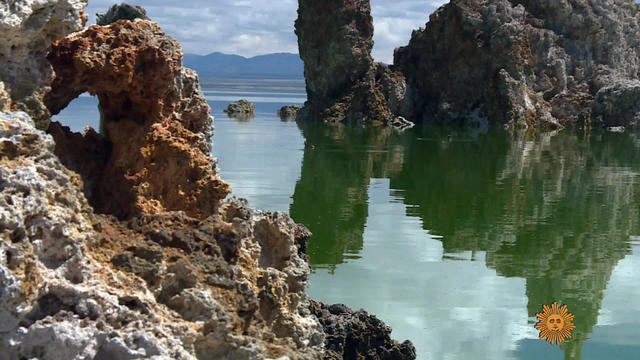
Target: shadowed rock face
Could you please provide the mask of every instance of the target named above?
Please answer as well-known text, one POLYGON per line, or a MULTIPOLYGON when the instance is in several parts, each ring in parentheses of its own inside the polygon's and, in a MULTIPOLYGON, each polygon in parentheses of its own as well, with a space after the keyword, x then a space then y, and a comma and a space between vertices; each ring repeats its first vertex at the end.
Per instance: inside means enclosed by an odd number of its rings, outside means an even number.
POLYGON ((49 123, 50 114, 42 102, 42 98, 54 75, 50 65, 46 59, 47 49, 54 40, 60 39, 71 33, 82 29, 87 19, 83 9, 87 4, 87 0, 13 0, 8 2, 4 1, 0 3, 0 111, 11 111, 20 110, 29 113, 39 129, 46 129, 49 123))
POLYGON ((515 126, 538 126, 559 127, 567 125, 588 126, 635 125, 640 117, 640 105, 634 101, 640 93, 637 83, 640 60, 638 6, 633 0, 573 0, 551 1, 523 0, 453 0, 432 14, 425 28, 414 31, 409 44, 396 50, 394 58, 395 69, 403 73, 415 94, 416 117, 425 122, 449 122, 461 124, 505 124, 515 126))
POLYGON ((90 202, 97 212, 111 214, 122 218, 142 213, 150 214, 181 209, 191 216, 202 218, 214 213, 219 203, 230 191, 230 187, 218 177, 216 165, 210 157, 210 140, 213 130, 209 107, 200 90, 197 75, 192 70, 181 67, 182 52, 178 43, 163 33, 156 23, 143 20, 128 21, 122 20, 105 27, 95 26, 54 43, 48 58, 57 74, 50 91, 45 97, 45 102, 51 113, 56 114, 82 93, 87 91, 99 98, 102 117, 101 124, 105 139, 90 132, 83 137, 75 135, 53 123, 50 129, 57 142, 57 154, 65 164, 83 175, 90 202))
POLYGON ((352 121, 374 123, 386 123, 390 121, 400 105, 395 103, 404 101, 406 87, 402 75, 393 73, 383 64, 374 64, 371 54, 373 43, 373 25, 369 0, 300 0, 295 29, 298 39, 300 55, 305 64, 305 75, 308 100, 299 116, 303 119, 333 122, 352 121))

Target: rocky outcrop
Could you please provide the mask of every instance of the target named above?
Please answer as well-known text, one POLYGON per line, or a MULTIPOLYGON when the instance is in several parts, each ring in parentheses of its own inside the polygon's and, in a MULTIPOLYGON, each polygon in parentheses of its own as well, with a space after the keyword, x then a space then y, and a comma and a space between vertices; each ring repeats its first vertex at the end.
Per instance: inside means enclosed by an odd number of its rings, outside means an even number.
POLYGON ((279 109, 277 113, 278 115, 283 121, 294 120, 299 112, 302 108, 302 106, 296 105, 285 105, 279 109))
POLYGON ((199 86, 197 75, 191 70, 181 66, 182 51, 178 43, 163 33, 156 23, 139 19, 132 21, 118 21, 108 27, 94 26, 54 43, 48 58, 56 72, 56 78, 44 100, 51 113, 56 114, 84 91, 96 95, 100 102, 103 139, 93 132, 81 136, 75 135, 55 124, 50 129, 58 146, 56 153, 67 166, 83 175, 89 201, 96 211, 124 218, 141 213, 153 214, 169 211, 181 210, 194 217, 203 218, 215 213, 218 204, 230 191, 229 186, 219 178, 216 164, 210 158, 210 144, 213 128, 208 106, 199 86))
POLYGON ((391 328, 375 317, 362 310, 355 312, 345 305, 337 304, 328 306, 312 300, 311 307, 312 313, 319 319, 324 332, 328 334, 326 341, 326 349, 322 358, 327 360, 352 359, 382 359, 389 360, 412 359, 416 357, 416 352, 414 347, 409 341, 399 344, 390 338, 391 328))
POLYGON ((295 28, 298 39, 300 57, 304 61, 307 98, 304 109, 300 113, 300 119, 334 122, 363 122, 377 124, 384 124, 388 122, 406 106, 406 88, 403 75, 390 71, 386 65, 374 63, 371 54, 373 43, 373 26, 369 1, 357 0, 336 1, 332 0, 300 0, 295 28))
POLYGON ((238 199, 224 203, 216 214, 203 220, 187 217, 184 212, 168 212, 156 215, 146 214, 122 223, 112 216, 95 216, 82 192, 80 177, 65 168, 53 153, 55 146, 52 137, 36 129, 26 113, 0 114, 0 180, 3 186, 0 201, 0 337, 0 351, 5 359, 37 358, 44 359, 74 359, 89 358, 130 359, 157 356, 174 359, 257 358, 288 356, 292 358, 316 359, 325 338, 309 309, 309 300, 304 292, 310 270, 301 248, 310 234, 304 227, 295 224, 285 214, 254 211, 238 199))
POLYGON ((632 100, 638 96, 637 80, 639 75, 640 51, 638 40, 640 33, 638 5, 632 0, 574 0, 552 1, 522 0, 453 0, 432 14, 425 28, 414 31, 408 46, 396 49, 393 68, 406 76, 409 87, 415 92, 413 117, 425 122, 465 124, 493 124, 525 127, 530 126, 560 127, 569 125, 582 126, 605 126, 635 123, 640 112, 640 105, 632 100))
POLYGON ((241 99, 237 101, 229 104, 227 108, 223 111, 231 117, 245 117, 247 118, 255 116, 255 105, 249 101, 245 99, 241 99))
POLYGON ((31 115, 40 129, 44 129, 48 126, 50 114, 42 102, 42 98, 54 75, 50 65, 46 59, 47 49, 54 40, 60 39, 73 32, 82 29, 87 19, 83 9, 87 4, 87 0, 14 0, 0 2, 0 110, 5 111, 20 110, 25 111, 31 115))
POLYGON ((140 6, 130 5, 125 3, 113 5, 106 13, 100 13, 96 14, 96 22, 98 25, 105 26, 109 25, 119 20, 132 20, 137 19, 150 20, 146 14, 146 10, 140 6))

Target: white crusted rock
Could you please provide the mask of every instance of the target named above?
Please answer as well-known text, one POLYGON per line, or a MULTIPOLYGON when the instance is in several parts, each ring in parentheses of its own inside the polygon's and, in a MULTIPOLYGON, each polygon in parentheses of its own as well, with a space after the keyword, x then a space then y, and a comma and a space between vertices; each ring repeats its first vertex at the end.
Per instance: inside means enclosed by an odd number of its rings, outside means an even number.
MULTIPOLYGON (((49 113, 42 101, 42 96, 53 79, 53 71, 46 58, 47 50, 53 41, 62 38, 71 33, 82 29, 87 19, 83 10, 89 0, 9 0, 0 2, 0 81, 5 82, 5 90, 12 100, 12 109, 26 111, 35 119, 38 128, 45 129, 49 121, 49 113)), ((2 88, 0 85, 0 111, 8 111, 3 106, 2 88)))

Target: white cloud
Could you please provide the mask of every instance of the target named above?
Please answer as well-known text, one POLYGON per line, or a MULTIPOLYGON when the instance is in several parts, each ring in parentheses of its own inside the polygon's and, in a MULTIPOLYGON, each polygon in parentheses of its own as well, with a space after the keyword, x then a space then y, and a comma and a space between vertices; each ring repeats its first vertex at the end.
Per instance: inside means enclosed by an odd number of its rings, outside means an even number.
MULTIPOLYGON (((179 1, 159 0, 139 0, 131 3, 144 7, 151 19, 158 22, 165 31, 179 41, 187 53, 206 54, 216 51, 237 54, 249 57, 266 53, 283 52, 297 53, 297 39, 294 33, 294 22, 297 16, 297 0, 236 0, 232 1, 190 0, 179 1)), ((427 22, 429 14, 446 1, 440 0, 427 1, 423 0, 372 0, 372 14, 374 18, 375 35, 374 58, 378 61, 391 62, 394 48, 407 44, 412 30, 422 26, 427 22)), ((90 0, 86 10, 90 17, 90 24, 95 23, 95 12, 105 12, 113 4, 121 2, 112 0, 90 0)))

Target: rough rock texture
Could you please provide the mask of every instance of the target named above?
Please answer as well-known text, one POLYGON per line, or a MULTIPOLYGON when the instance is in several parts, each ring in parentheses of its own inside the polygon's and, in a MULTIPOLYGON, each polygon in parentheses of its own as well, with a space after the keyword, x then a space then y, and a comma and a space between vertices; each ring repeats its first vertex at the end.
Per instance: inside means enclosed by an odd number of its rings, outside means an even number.
POLYGON ((124 3, 120 4, 115 4, 104 14, 100 13, 96 14, 96 24, 103 26, 109 25, 119 20, 132 20, 137 19, 150 20, 146 15, 146 10, 139 6, 131 5, 124 3))
POLYGON ((300 0, 295 28, 298 37, 299 53, 304 62, 307 98, 304 109, 300 113, 300 119, 317 120, 332 122, 351 121, 355 122, 386 123, 405 106, 406 86, 402 75, 391 71, 386 65, 374 63, 371 54, 373 43, 373 25, 369 0, 300 0))
POLYGON ((465 124, 503 124, 515 126, 537 126, 560 127, 564 125, 591 126, 604 126, 635 123, 640 110, 640 104, 632 101, 640 94, 637 84, 640 56, 640 34, 638 6, 633 0, 572 0, 550 1, 528 0, 453 0, 432 14, 425 28, 414 31, 408 46, 396 50, 393 67, 406 76, 409 87, 414 91, 415 112, 413 117, 426 122, 445 122, 465 124))
POLYGON ((375 317, 362 310, 355 312, 343 304, 326 305, 312 300, 311 305, 311 312, 318 318, 325 333, 327 333, 326 348, 323 358, 335 360, 344 359, 382 359, 387 360, 414 359, 416 355, 415 347, 408 341, 400 344, 390 338, 391 328, 375 317))
POLYGON ((255 105, 249 101, 245 99, 241 99, 229 104, 227 108, 223 111, 230 116, 247 117, 253 117, 255 113, 255 105))
POLYGON ((285 214, 254 211, 236 199, 222 205, 216 214, 202 221, 187 216, 182 212, 170 212, 157 215, 143 215, 121 223, 115 217, 94 215, 82 192, 80 177, 64 167, 54 154, 53 138, 36 129, 26 113, 0 114, 0 180, 2 191, 0 198, 0 351, 4 359, 38 358, 43 359, 130 359, 163 356, 167 359, 250 359, 275 358, 285 355, 295 358, 317 359, 324 337, 309 309, 309 301, 304 292, 310 270, 301 248, 310 234, 304 227, 295 224, 285 214))
POLYGON ((163 33, 156 23, 139 19, 132 21, 118 21, 108 27, 93 26, 82 32, 73 34, 54 43, 48 57, 57 73, 51 89, 45 97, 45 102, 51 113, 56 114, 82 93, 87 91, 100 99, 104 139, 94 132, 79 136, 53 123, 49 131, 54 135, 57 145, 56 153, 68 167, 80 173, 85 181, 86 193, 90 202, 97 212, 111 214, 124 218, 144 212, 149 214, 183 209, 190 216, 201 218, 214 214, 219 203, 230 191, 229 186, 219 178, 216 163, 210 159, 210 139, 213 129, 209 108, 199 86, 197 75, 191 70, 181 66, 182 51, 178 43, 163 33))
POLYGON ((52 41, 62 38, 72 32, 82 29, 87 18, 82 9, 87 5, 87 0, 12 0, 0 2, 0 111, 20 110, 25 111, 31 115, 40 129, 44 129, 48 126, 50 114, 42 102, 42 98, 53 77, 52 69, 46 59, 47 50, 52 41))
POLYGON ((285 105, 279 109, 277 113, 280 118, 285 121, 290 120, 295 120, 296 117, 299 112, 302 108, 302 106, 296 105, 285 105))

